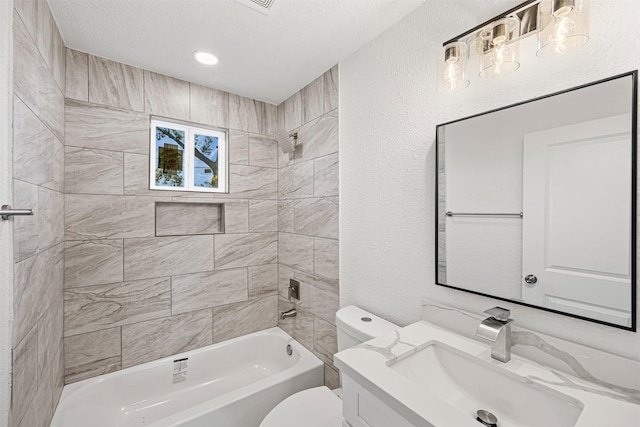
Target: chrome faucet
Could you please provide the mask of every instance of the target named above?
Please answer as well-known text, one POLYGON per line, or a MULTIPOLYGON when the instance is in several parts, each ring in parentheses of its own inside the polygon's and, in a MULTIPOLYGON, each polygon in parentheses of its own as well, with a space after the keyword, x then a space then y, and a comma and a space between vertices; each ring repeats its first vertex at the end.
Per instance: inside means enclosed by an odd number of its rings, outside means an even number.
POLYGON ((280 319, 282 320, 289 317, 293 317, 297 316, 297 312, 295 308, 292 308, 292 309, 280 313, 280 319))
POLYGON ((509 319, 510 314, 510 310, 499 307, 494 307, 483 312, 490 316, 481 322, 476 331, 475 335, 492 343, 491 348, 491 357, 502 362, 508 362, 511 357, 511 348, 512 344, 511 329, 511 323, 514 319, 509 319))

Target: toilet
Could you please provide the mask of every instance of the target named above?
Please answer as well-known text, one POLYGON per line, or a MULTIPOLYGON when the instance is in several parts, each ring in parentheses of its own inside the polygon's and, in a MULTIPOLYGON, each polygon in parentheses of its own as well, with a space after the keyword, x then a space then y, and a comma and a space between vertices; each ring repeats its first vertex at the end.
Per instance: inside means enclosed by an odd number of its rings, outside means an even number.
MULTIPOLYGON (((305 390, 292 395, 283 401, 270 411, 258 427, 342 427, 342 401, 339 396, 339 389, 334 391, 325 386, 305 390)), ((348 306, 337 311, 336 316, 338 351, 341 351, 398 329, 400 327, 355 306, 348 306)))

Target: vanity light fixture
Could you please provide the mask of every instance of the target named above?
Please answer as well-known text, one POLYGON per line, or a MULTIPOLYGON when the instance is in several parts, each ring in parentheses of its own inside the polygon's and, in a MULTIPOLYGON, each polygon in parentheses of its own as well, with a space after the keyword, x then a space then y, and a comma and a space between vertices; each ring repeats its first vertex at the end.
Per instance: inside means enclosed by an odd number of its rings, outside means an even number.
POLYGON ((460 42, 454 42, 444 46, 439 53, 439 67, 438 74, 439 78, 438 87, 439 91, 447 93, 453 93, 461 90, 467 87, 470 83, 467 76, 468 47, 466 43, 460 42))
POLYGON ((520 41, 530 35, 537 34, 537 57, 555 57, 567 55, 588 42, 588 0, 528 0, 516 7, 444 43, 438 54, 438 91, 446 93, 458 92, 470 85, 467 68, 468 63, 477 61, 479 68, 479 75, 483 78, 496 78, 512 73, 520 67, 520 41))
POLYGON ((203 51, 199 51, 197 50, 193 52, 193 54, 194 58, 199 62, 205 65, 214 65, 218 63, 219 59, 214 55, 210 53, 203 51))
POLYGON ((586 0, 543 0, 538 7, 538 22, 542 24, 537 29, 538 48, 537 57, 549 57, 569 55, 588 42, 588 4, 586 0))
POLYGON ((519 40, 520 20, 516 17, 508 17, 497 20, 485 27, 479 34, 481 46, 480 57, 480 76, 484 78, 489 78, 500 77, 515 71, 520 67, 519 58, 519 40))

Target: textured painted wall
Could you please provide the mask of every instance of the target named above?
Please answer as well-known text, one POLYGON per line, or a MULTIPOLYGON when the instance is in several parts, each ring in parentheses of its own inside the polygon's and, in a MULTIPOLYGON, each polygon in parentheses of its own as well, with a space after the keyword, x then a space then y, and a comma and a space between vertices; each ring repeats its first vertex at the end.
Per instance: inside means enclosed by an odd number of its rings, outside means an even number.
POLYGON ((63 382, 62 336, 63 322, 63 223, 64 199, 63 194, 64 100, 65 80, 64 45, 46 0, 16 0, 13 25, 14 67, 13 130, 13 206, 34 209, 34 216, 14 218, 13 243, 14 260, 13 303, 14 316, 13 333, 13 389, 10 425, 26 427, 48 425, 62 390, 63 382))
POLYGON ((275 326, 277 305, 278 193, 278 158, 276 141, 271 138, 276 120, 276 106, 205 87, 72 50, 66 50, 67 82, 65 113, 65 230, 64 347, 65 379, 67 383, 99 375, 275 326), (229 194, 148 190, 150 114, 229 129, 229 194), (215 234, 219 212, 215 203, 224 203, 225 234, 215 234))
POLYGON ((278 106, 278 127, 298 134, 297 146, 293 154, 279 152, 279 311, 285 311, 295 307, 298 313, 296 317, 279 320, 279 326, 312 351, 325 363, 325 383, 333 389, 339 385, 337 370, 333 365, 333 355, 337 350, 335 314, 339 304, 338 223, 339 204, 338 199, 338 66, 329 70, 278 106), (287 301, 289 280, 294 278, 300 282, 300 300, 287 301))
MULTIPOLYGON (((474 76, 469 88, 453 97, 437 93, 435 56, 443 41, 486 20, 483 2, 428 2, 368 45, 340 64, 340 174, 342 207, 340 221, 341 251, 341 305, 356 304, 399 323, 406 324, 420 319, 420 298, 425 297, 477 313, 499 303, 491 299, 435 286, 434 255, 434 206, 435 128, 437 124, 636 69, 640 67, 640 29, 636 22, 640 12, 640 1, 592 1, 591 41, 571 60, 544 60, 536 58, 534 53, 522 54, 522 68, 515 73, 498 80, 482 80, 474 76)), ((516 322, 522 326, 640 360, 640 335, 571 318, 500 302, 511 309, 516 322)))

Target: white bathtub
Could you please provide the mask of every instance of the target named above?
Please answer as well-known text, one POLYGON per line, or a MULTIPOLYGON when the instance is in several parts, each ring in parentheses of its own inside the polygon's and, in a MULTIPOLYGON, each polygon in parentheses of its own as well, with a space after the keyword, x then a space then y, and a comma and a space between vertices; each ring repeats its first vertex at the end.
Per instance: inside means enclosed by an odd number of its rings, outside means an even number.
POLYGON ((50 427, 128 427, 141 426, 164 427, 174 426, 187 427, 256 427, 271 409, 286 397, 301 390, 322 385, 324 381, 323 362, 279 328, 272 328, 261 332, 247 335, 206 347, 65 386, 50 427), (289 357, 286 348, 290 343, 293 351, 289 357), (186 358, 186 368, 184 362, 174 362, 186 358))

